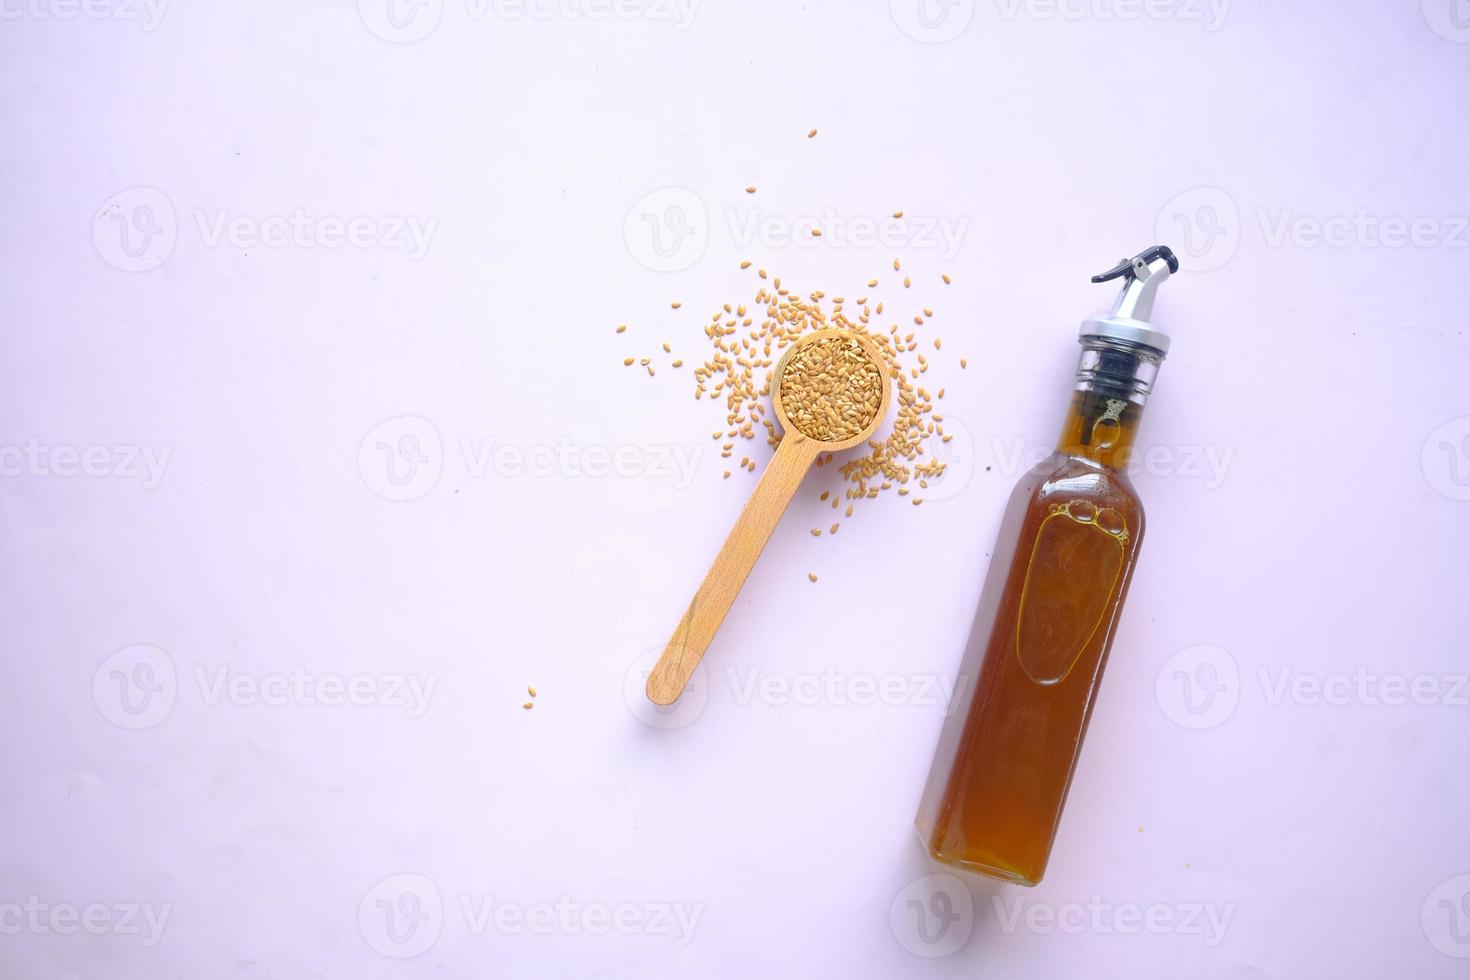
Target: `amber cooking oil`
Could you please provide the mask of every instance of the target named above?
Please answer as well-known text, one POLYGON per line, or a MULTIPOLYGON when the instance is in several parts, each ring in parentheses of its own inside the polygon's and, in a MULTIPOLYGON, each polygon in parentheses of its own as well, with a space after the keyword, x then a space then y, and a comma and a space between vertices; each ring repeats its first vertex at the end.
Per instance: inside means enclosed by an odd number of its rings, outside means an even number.
POLYGON ((1021 884, 1034 885, 1043 877, 1144 532, 1144 510, 1125 469, 1146 400, 1169 339, 1149 322, 1155 291, 1178 267, 1172 251, 1158 245, 1093 280, 1125 279, 1113 312, 1084 322, 1077 383, 1055 450, 1021 479, 1009 499, 959 674, 977 680, 945 724, 916 822, 929 854, 941 862, 1021 884))

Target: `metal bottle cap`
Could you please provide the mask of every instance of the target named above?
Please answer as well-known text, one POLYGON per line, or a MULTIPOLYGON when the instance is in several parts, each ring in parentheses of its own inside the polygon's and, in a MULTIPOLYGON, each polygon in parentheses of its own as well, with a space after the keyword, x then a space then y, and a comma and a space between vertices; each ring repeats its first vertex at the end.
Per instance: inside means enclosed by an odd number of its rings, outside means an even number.
POLYGON ((1079 332, 1081 338, 1100 337, 1151 348, 1162 355, 1168 352, 1170 337, 1150 322, 1157 289, 1180 267, 1177 258, 1168 246, 1156 245, 1134 257, 1122 259, 1113 269, 1091 278, 1092 283, 1101 283, 1123 276, 1123 287, 1110 313, 1096 315, 1084 321, 1079 332))

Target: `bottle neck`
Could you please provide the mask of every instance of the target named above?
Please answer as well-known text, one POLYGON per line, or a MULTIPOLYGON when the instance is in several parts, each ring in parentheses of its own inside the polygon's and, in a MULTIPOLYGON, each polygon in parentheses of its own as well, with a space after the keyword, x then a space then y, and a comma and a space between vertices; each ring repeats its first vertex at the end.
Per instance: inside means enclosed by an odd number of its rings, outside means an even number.
POLYGON ((1074 392, 1057 446, 1059 452, 1087 459, 1107 468, 1124 469, 1133 447, 1144 405, 1109 393, 1079 389, 1074 392))
POLYGON ((1154 348, 1106 337, 1083 336, 1077 372, 1077 383, 1057 447, 1058 451, 1091 460, 1105 467, 1123 469, 1132 451, 1144 406, 1163 357, 1162 352, 1154 348))

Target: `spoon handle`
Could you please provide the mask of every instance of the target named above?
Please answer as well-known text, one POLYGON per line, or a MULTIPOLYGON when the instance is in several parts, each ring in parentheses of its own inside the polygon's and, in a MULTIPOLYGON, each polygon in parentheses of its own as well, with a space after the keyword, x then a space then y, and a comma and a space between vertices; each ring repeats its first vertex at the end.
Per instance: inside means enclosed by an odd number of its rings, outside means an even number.
POLYGON ((652 703, 669 706, 680 696, 734 602, 755 563, 810 466, 822 452, 821 444, 789 429, 769 463, 646 682, 646 693, 652 703))

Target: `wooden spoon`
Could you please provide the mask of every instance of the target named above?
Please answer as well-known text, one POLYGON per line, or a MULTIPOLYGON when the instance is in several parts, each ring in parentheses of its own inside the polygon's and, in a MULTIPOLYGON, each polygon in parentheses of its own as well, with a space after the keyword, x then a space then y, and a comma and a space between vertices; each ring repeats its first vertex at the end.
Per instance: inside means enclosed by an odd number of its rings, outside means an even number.
POLYGON ((734 602, 755 563, 812 463, 823 453, 844 450, 871 438, 890 408, 892 385, 888 367, 873 343, 864 336, 840 329, 826 329, 804 336, 789 347, 776 366, 772 386, 772 406, 783 433, 779 446, 648 678, 645 691, 652 703, 671 705, 683 691, 734 602), (795 353, 812 344, 833 338, 856 341, 878 371, 881 383, 881 398, 875 417, 857 434, 840 441, 824 441, 805 434, 789 420, 783 405, 781 383, 787 363, 795 353))

